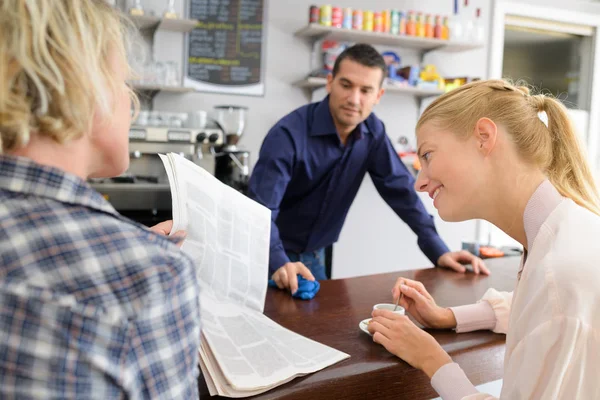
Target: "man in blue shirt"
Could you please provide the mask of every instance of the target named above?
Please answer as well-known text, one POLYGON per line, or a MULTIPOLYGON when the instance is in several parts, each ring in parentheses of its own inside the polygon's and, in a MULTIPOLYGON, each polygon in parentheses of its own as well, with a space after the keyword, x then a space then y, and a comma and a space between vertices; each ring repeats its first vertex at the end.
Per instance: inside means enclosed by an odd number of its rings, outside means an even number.
POLYGON ((371 111, 384 93, 382 86, 386 67, 382 57, 372 46, 359 44, 346 49, 337 59, 332 72, 327 81, 328 96, 322 101, 304 106, 283 117, 269 132, 265 138, 249 184, 249 196, 272 210, 272 223, 269 274, 280 288, 289 288, 293 294, 298 288, 297 273, 308 279, 325 280, 324 249, 337 240, 347 214, 366 173, 369 173, 379 193, 401 219, 405 221, 418 236, 418 245, 434 265, 464 272, 465 268, 461 263, 471 263, 475 273, 489 273, 482 260, 465 251, 450 252, 436 231, 432 217, 427 213, 414 188, 414 179, 399 158, 386 134, 384 125, 371 111))

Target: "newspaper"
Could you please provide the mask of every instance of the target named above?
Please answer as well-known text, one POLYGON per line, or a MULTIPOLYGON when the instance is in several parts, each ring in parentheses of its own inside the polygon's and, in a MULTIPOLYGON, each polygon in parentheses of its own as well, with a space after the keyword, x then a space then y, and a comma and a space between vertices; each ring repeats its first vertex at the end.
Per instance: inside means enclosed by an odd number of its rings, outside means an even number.
POLYGON ((187 237, 181 249, 197 261, 201 298, 202 337, 199 351, 201 368, 211 395, 230 397, 247 397, 262 393, 297 377, 323 369, 350 356, 297 334, 278 325, 263 314, 267 288, 271 217, 270 210, 223 184, 199 166, 176 154, 161 155, 170 182, 173 204, 173 233, 179 230, 187 230, 187 237))

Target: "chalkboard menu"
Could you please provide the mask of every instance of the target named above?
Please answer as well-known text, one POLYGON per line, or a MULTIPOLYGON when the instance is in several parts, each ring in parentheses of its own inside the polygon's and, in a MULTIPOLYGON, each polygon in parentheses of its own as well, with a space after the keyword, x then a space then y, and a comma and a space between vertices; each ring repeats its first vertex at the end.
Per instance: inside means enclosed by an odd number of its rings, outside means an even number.
POLYGON ((200 21, 188 37, 188 55, 185 85, 202 91, 237 94, 264 95, 264 66, 265 36, 264 22, 267 0, 190 0, 190 18, 200 21))

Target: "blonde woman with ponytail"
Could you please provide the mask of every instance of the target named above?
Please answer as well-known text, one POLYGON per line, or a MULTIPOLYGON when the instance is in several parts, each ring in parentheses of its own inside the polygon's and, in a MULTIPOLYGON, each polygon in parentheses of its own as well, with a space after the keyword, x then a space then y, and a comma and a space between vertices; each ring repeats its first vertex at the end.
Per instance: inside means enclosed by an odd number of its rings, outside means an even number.
POLYGON ((126 53, 128 29, 120 15, 103 0, 0 0, 0 398, 79 399, 121 399, 197 399, 199 328, 198 290, 193 262, 177 248, 178 240, 164 236, 172 225, 168 221, 149 230, 119 215, 111 205, 85 182, 90 177, 109 177, 121 174, 129 167, 128 136, 133 95, 125 82, 129 75, 126 53))
MULTIPOLYGON (((600 272, 596 245, 600 234, 600 201, 592 174, 564 107, 559 101, 543 95, 532 95, 527 88, 515 86, 502 80, 489 80, 471 83, 440 97, 425 110, 417 125, 417 140, 422 169, 416 182, 416 190, 430 193, 441 217, 447 221, 484 219, 494 224, 522 244, 525 250, 514 292, 503 293, 490 289, 477 304, 446 309, 438 306, 421 283, 400 278, 393 289, 395 299, 403 292, 401 303, 415 319, 428 328, 451 329, 461 332, 484 329, 506 334, 506 350, 501 399, 600 399, 598 372, 600 365, 600 272)), ((461 369, 429 334, 415 326, 407 317, 377 310, 369 327, 375 341, 429 376, 433 386, 443 399, 487 399, 492 397, 478 392, 461 369)))

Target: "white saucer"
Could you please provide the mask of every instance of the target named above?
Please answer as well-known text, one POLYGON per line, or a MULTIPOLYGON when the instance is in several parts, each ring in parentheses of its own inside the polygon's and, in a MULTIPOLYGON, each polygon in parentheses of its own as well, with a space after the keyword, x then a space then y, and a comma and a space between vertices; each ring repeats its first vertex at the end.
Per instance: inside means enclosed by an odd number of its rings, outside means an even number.
POLYGON ((363 320, 359 323, 359 329, 371 336, 373 335, 368 331, 368 321, 372 320, 370 319, 372 318, 368 318, 363 320))

